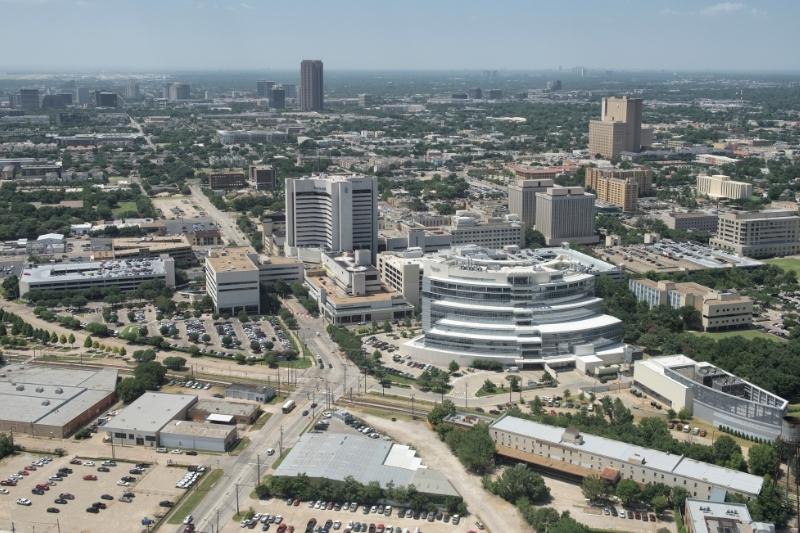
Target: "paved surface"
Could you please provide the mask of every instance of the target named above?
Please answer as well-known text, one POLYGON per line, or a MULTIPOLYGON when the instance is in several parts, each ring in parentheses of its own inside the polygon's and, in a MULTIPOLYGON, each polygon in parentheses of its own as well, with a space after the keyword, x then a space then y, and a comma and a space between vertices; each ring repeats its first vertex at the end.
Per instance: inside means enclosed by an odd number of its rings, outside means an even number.
POLYGON ((205 211, 217 224, 226 241, 232 245, 250 247, 249 239, 240 231, 234 220, 229 213, 217 209, 210 201, 203 192, 198 183, 189 185, 194 203, 205 211))
POLYGON ((526 531, 532 531, 531 527, 526 524, 512 504, 487 492, 482 486, 480 476, 468 473, 444 442, 439 439, 437 434, 426 427, 423 421, 411 421, 399 419, 395 422, 379 416, 358 413, 359 417, 378 430, 391 436, 398 442, 414 446, 425 465, 444 473, 463 498, 471 514, 467 523, 471 524, 479 518, 491 532, 498 533, 526 531))

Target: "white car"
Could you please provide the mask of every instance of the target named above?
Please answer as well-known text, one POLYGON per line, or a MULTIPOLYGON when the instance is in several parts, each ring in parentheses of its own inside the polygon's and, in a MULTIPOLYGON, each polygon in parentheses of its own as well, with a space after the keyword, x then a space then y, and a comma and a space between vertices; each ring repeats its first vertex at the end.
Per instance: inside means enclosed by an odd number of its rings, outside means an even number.
POLYGON ((95 463, 92 461, 84 461, 83 464, 83 466, 95 466, 95 463))
POLYGON ((0 494, 9 494, 9 493, 8 489, 4 488, 0 488, 0 494))
POLYGON ((31 501, 29 499, 25 498, 19 498, 15 501, 18 505, 29 506, 31 505, 31 501))
POLYGON ((192 523, 193 521, 193 517, 190 513, 183 521, 183 524, 187 525, 192 523))
POLYGON ((274 455, 275 451, 274 449, 270 448, 269 448, 266 452, 268 456, 270 456, 274 455))

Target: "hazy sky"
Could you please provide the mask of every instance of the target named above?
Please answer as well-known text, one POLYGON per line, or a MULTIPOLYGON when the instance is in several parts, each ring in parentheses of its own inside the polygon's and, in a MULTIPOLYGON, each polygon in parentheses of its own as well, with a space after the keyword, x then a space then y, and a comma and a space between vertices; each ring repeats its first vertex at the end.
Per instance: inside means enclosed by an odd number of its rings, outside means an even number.
POLYGON ((693 0, 113 0, 0 0, 3 40, 0 67, 35 69, 60 68, 147 69, 296 69, 301 58, 322 58, 327 69, 533 69, 575 66, 645 69, 800 70, 800 0, 751 0, 733 1, 693 0))

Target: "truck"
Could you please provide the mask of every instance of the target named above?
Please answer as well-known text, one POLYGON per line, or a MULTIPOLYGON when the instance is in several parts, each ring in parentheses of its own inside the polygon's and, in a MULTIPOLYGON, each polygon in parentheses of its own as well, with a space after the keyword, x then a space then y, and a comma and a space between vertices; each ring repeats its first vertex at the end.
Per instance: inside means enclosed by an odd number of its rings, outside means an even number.
POLYGON ((283 404, 282 408, 282 412, 284 413, 288 413, 292 411, 296 406, 296 404, 294 400, 288 400, 283 404))

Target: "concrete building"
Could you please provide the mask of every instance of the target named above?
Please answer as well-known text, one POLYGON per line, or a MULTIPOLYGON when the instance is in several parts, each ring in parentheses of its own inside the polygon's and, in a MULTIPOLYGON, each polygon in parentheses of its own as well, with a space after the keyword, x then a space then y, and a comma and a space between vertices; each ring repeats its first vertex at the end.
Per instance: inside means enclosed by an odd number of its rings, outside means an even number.
POLYGON ((274 388, 266 386, 237 383, 226 386, 224 396, 228 398, 247 400, 260 403, 267 403, 276 396, 276 392, 274 388))
POLYGON ((95 106, 105 108, 113 108, 118 107, 119 103, 119 99, 117 94, 112 92, 106 91, 95 91, 95 106))
POLYGON ((742 503, 712 502, 691 498, 687 498, 685 502, 683 519, 686 533, 776 533, 774 524, 753 521, 746 504, 742 503))
POLYGON ((259 191, 271 191, 275 189, 275 173, 274 168, 270 165, 249 165, 249 176, 254 188, 259 191))
POLYGON ((157 392, 147 392, 121 410, 118 415, 112 418, 103 426, 103 430, 107 432, 113 443, 121 445, 140 445, 152 447, 158 446, 158 434, 171 420, 186 420, 188 410, 197 400, 197 396, 191 395, 161 393, 157 392))
POLYGON ((309 289, 309 296, 317 300, 321 316, 330 323, 339 325, 358 324, 404 319, 413 316, 413 306, 398 292, 386 288, 380 280, 378 271, 370 262, 370 253, 366 250, 358 250, 351 254, 339 255, 326 253, 322 254, 321 270, 306 272, 306 283, 309 289))
POLYGON ((40 97, 38 89, 20 89, 18 99, 20 107, 27 111, 38 111, 40 108, 40 97))
POLYGON ((0 431, 5 432, 11 431, 40 437, 63 438, 67 437, 100 415, 116 401, 115 390, 118 372, 110 368, 96 370, 40 365, 10 364, 0 369, 0 431))
POLYGON ((166 255, 178 262, 191 262, 194 258, 192 245, 187 237, 183 235, 166 236, 152 235, 145 237, 97 238, 91 238, 92 260, 99 261, 129 258, 154 258, 166 255))
POLYGON ((286 222, 286 255, 296 257, 312 262, 321 262, 320 253, 360 250, 369 250, 373 262, 378 250, 378 227, 377 180, 373 177, 353 175, 323 175, 285 180, 286 222))
POLYGON ((767 258, 777 256, 794 255, 800 253, 800 217, 795 210, 774 209, 755 212, 734 211, 719 214, 717 234, 708 241, 712 247, 724 250, 738 255, 755 258, 767 258))
POLYGON ((454 360, 466 365, 475 359, 490 359, 509 365, 573 365, 588 373, 603 372, 605 367, 622 361, 622 322, 611 316, 602 314, 602 300, 594 296, 595 273, 589 266, 555 250, 550 256, 541 256, 528 249, 488 250, 476 247, 464 247, 427 258, 423 263, 422 308, 423 335, 403 345, 404 352, 420 357, 435 358, 444 362, 454 360))
POLYGON ((662 483, 668 486, 684 488, 690 497, 707 501, 724 501, 726 494, 739 495, 748 499, 757 497, 764 481, 761 477, 694 460, 680 455, 667 453, 581 432, 575 429, 547 425, 521 418, 505 415, 490 425, 489 430, 499 455, 532 464, 541 468, 577 477, 599 476, 633 480, 640 484, 651 483, 662 483))
POLYGON ((305 432, 276 470, 274 476, 294 477, 303 474, 311 478, 319 478, 343 481, 349 477, 364 485, 376 481, 382 488, 414 486, 420 493, 436 496, 457 496, 458 494, 444 474, 423 465, 415 450, 407 446, 354 433, 323 433, 305 432))
POLYGON ((212 423, 201 423, 184 420, 171 420, 159 430, 158 435, 159 446, 171 449, 186 449, 217 452, 225 452, 233 448, 238 441, 238 434, 236 426, 231 426, 212 423))
POLYGON ((207 421, 212 423, 235 424, 240 424, 249 425, 255 422, 261 412, 259 406, 251 403, 233 402, 217 399, 200 399, 188 410, 188 418, 197 422, 207 421))
POLYGON ((190 84, 177 82, 167 85, 165 88, 165 93, 164 97, 169 100, 173 101, 190 100, 190 84))
POLYGON ((222 244, 222 239, 220 231, 218 227, 212 224, 199 222, 197 223, 193 223, 185 229, 184 234, 192 246, 217 246, 222 244))
POLYGON ((271 92, 270 101, 270 107, 277 110, 281 109, 285 109, 286 105, 286 91, 282 85, 277 85, 272 88, 271 92))
POLYGON ((207 182, 207 186, 213 190, 232 190, 243 189, 247 187, 247 179, 244 171, 237 169, 224 169, 220 170, 206 170, 207 182))
POLYGON ((616 168, 602 168, 589 166, 585 168, 585 186, 590 189, 597 191, 599 188, 598 182, 602 179, 608 179, 615 178, 633 182, 637 185, 638 191, 638 196, 645 196, 652 193, 652 171, 647 168, 632 168, 628 169, 616 168))
POLYGON ((634 362, 633 386, 677 412, 686 408, 694 417, 718 427, 736 431, 758 439, 776 440, 789 430, 785 421, 788 405, 786 400, 741 379, 707 362, 697 362, 683 355, 676 355, 651 358, 634 362))
POLYGON ((601 105, 601 118, 597 120, 591 120, 589 126, 589 153, 593 156, 598 154, 605 158, 610 159, 616 158, 624 152, 640 152, 642 145, 642 99, 624 97, 603 97, 601 105))
POLYGON ((668 281, 655 281, 645 278, 637 279, 631 278, 629 282, 629 288, 639 301, 645 302, 652 308, 661 305, 665 305, 677 310, 686 306, 696 309, 700 314, 704 331, 711 331, 744 328, 749 328, 752 324, 753 303, 749 297, 727 292, 720 292, 694 282, 679 283, 668 281))
POLYGON ((670 212, 665 214, 661 217, 667 227, 674 230, 695 231, 709 233, 716 233, 718 225, 718 214, 714 212, 712 213, 700 211, 695 211, 691 212, 670 212))
POLYGON ((536 221, 536 194, 542 192, 546 192, 547 189, 553 187, 554 183, 552 178, 545 179, 520 179, 508 185, 508 202, 509 212, 518 216, 524 225, 524 229, 534 228, 536 221))
POLYGON ((113 260, 96 262, 44 264, 24 269, 19 283, 21 297, 31 290, 57 291, 69 291, 93 289, 115 289, 121 291, 136 290, 143 282, 154 281, 163 281, 167 287, 175 287, 174 259, 166 256, 156 258, 144 258, 113 260))
POLYGON ((716 200, 721 199, 742 200, 749 199, 753 194, 753 187, 751 183, 736 181, 732 180, 729 176, 723 175, 698 175, 696 187, 698 196, 705 196, 716 200))
POLYGON ((260 312, 260 288, 272 286, 279 280, 288 283, 303 281, 303 263, 293 258, 259 256, 248 249, 236 247, 212 252, 206 259, 205 267, 206 275, 206 293, 213 300, 215 311, 220 312, 225 311, 233 314, 240 310, 260 312))
POLYGON ((595 196, 585 192, 582 187, 552 187, 541 193, 536 193, 536 229, 543 234, 547 245, 559 245, 565 243, 590 244, 598 242, 599 238, 594 232, 594 210, 595 196))
POLYGON ((422 265, 423 251, 419 248, 412 248, 402 252, 381 252, 377 258, 377 266, 382 282, 388 287, 402 294, 414 308, 420 309, 420 296, 422 284, 422 265))
POLYGON ((524 244, 525 230, 517 215, 508 215, 504 217, 490 217, 484 220, 480 214, 459 209, 454 216, 415 216, 410 220, 400 222, 393 228, 385 228, 380 231, 379 247, 388 251, 399 251, 418 247, 427 253, 467 244, 473 244, 490 248, 501 248, 505 246, 518 246, 524 244))
POLYGON ((320 60, 302 60, 301 65, 300 109, 305 112, 310 111, 322 111, 324 107, 324 99, 323 62, 320 60))
POLYGON ((259 98, 271 98, 272 94, 272 88, 277 84, 273 81, 259 80, 256 83, 256 96, 259 98))

